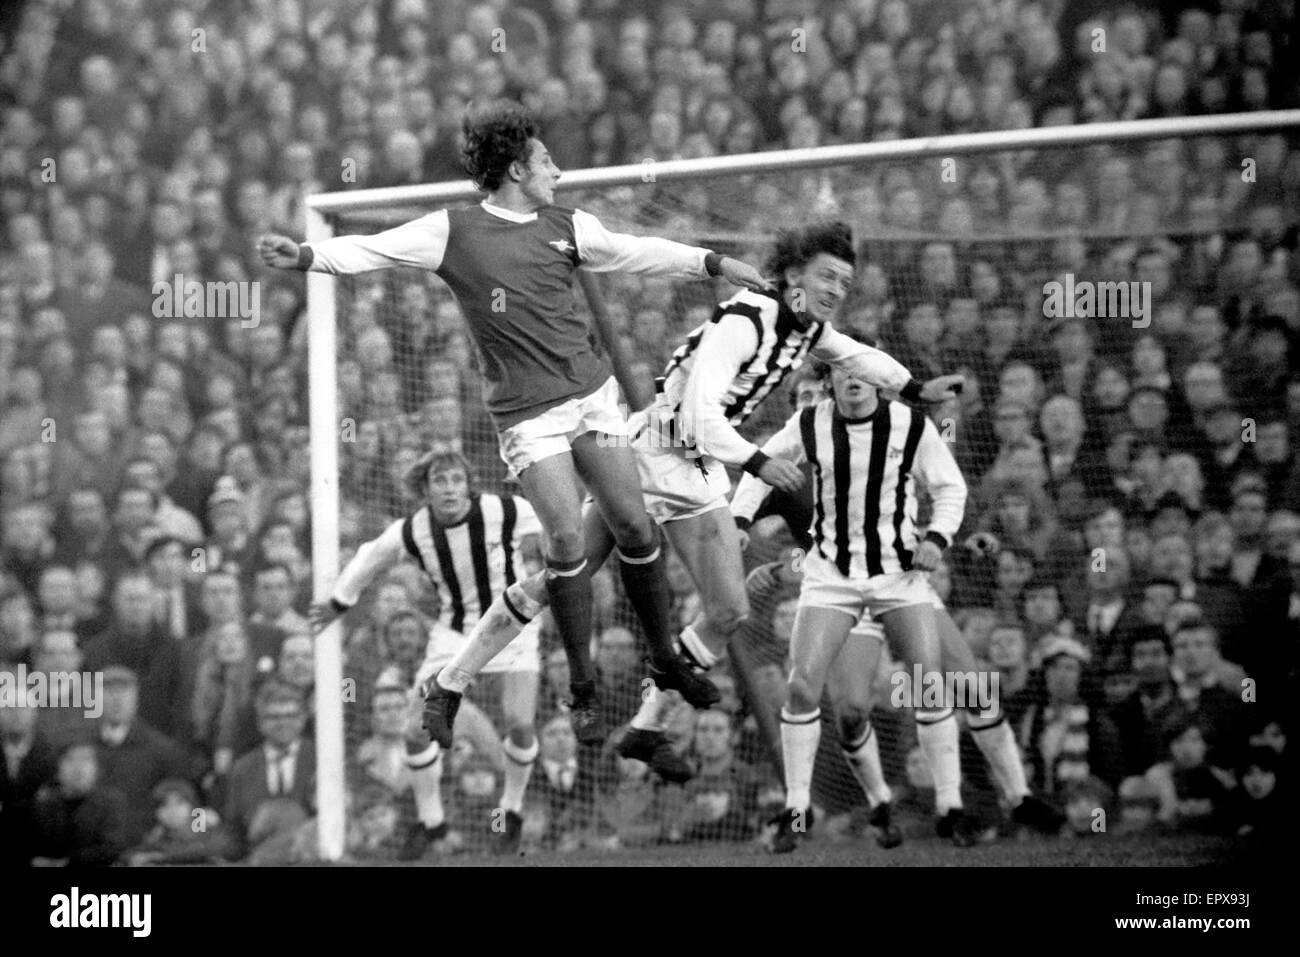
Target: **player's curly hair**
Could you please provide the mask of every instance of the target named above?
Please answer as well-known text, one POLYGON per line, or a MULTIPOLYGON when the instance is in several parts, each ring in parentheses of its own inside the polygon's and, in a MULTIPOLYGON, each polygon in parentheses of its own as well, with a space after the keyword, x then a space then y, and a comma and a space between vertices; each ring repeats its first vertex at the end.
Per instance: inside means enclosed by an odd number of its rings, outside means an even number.
POLYGON ((423 499, 426 493, 426 488, 429 478, 441 471, 456 469, 463 470, 472 486, 474 481, 474 473, 468 458, 462 453, 453 449, 444 447, 435 447, 422 455, 407 471, 403 477, 403 482, 407 490, 414 498, 423 499))
POLYGON ((463 141, 461 161, 463 167, 477 187, 488 192, 495 191, 505 181, 507 169, 513 161, 526 162, 529 139, 538 137, 539 128, 528 109, 516 101, 502 99, 468 110, 462 121, 463 141))
POLYGON ((784 284, 785 269, 803 266, 819 254, 824 253, 845 261, 856 267, 856 256, 851 228, 842 221, 828 221, 799 228, 785 229, 779 232, 773 249, 765 265, 765 275, 777 277, 778 284, 784 284))

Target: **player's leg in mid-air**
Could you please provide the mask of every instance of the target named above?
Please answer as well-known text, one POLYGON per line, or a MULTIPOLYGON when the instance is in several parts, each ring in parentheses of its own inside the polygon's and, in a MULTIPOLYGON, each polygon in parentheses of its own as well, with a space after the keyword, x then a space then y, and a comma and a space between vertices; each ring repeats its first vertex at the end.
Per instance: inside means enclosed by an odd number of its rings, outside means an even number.
POLYGON ((635 452, 625 444, 617 449, 602 448, 596 432, 589 432, 574 441, 574 453, 595 504, 613 539, 625 593, 642 624, 649 647, 649 671, 657 689, 678 691, 688 703, 697 708, 709 707, 720 699, 719 692, 707 678, 697 674, 675 648, 676 633, 671 614, 671 594, 667 579, 667 557, 663 549, 660 529, 647 510, 641 490, 639 469, 635 452))
POLYGON ((892 820, 892 792, 884 777, 877 736, 871 721, 873 702, 872 685, 879 667, 885 638, 882 626, 865 616, 851 632, 829 672, 827 690, 835 712, 843 754, 866 797, 871 810, 869 821, 879 846, 888 849, 902 844, 902 832, 892 820))
POLYGON ((786 701, 781 713, 781 737, 786 790, 785 810, 776 819, 777 829, 771 847, 774 853, 792 852, 811 824, 811 788, 815 759, 820 739, 821 723, 820 703, 830 667, 839 654, 861 613, 860 599, 855 613, 852 597, 841 596, 836 607, 806 603, 807 591, 800 598, 791 641, 791 664, 786 701))

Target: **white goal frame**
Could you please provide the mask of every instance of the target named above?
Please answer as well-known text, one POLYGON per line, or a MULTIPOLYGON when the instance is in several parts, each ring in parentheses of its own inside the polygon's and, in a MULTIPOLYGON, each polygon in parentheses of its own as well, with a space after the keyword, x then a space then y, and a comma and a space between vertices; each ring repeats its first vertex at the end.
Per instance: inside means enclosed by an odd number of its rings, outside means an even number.
MULTIPOLYGON (((754 153, 725 157, 641 163, 565 173, 556 192, 596 188, 645 185, 745 173, 790 171, 859 163, 1160 139, 1300 130, 1300 109, 1115 122, 927 137, 892 141, 754 153)), ((336 305, 334 277, 321 273, 307 273, 308 368, 311 462, 313 600, 328 600, 339 571, 338 423, 336 369, 336 305)), ((320 857, 327 861, 339 861, 345 853, 345 745, 342 693, 316 695, 317 802, 320 857)), ((334 235, 330 215, 417 206, 436 208, 482 196, 468 180, 443 183, 314 194, 306 197, 306 242, 320 242, 334 235)), ((342 688, 342 627, 337 621, 317 636, 315 661, 317 689, 342 688)))

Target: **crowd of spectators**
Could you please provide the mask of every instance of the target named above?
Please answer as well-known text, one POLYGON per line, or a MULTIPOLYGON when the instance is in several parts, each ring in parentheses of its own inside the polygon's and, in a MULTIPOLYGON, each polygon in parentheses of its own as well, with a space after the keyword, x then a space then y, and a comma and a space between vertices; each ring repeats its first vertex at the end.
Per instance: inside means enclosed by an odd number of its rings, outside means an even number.
MULTIPOLYGON (((647 9, 622 1, 323 0, 33 0, 0 13, 0 664, 6 675, 94 672, 103 678, 102 713, 88 719, 64 691, 42 708, 0 707, 0 855, 33 862, 282 861, 310 854, 314 767, 309 472, 302 279, 259 267, 253 241, 262 232, 303 233, 303 193, 458 179, 456 127, 471 98, 516 95, 535 110, 559 166, 571 168, 947 133, 1295 106, 1298 62, 1282 3, 961 2, 680 2, 647 9), (160 317, 156 284, 183 280, 260 284, 257 319, 160 317)), ((1034 787, 1082 822, 1104 805, 1134 828, 1269 828, 1279 821, 1300 602, 1300 383, 1293 376, 1300 323, 1300 155, 1295 138, 1277 133, 979 156, 608 190, 582 203, 612 222, 699 241, 715 232, 761 239, 773 224, 833 215, 853 222, 862 241, 857 287, 842 324, 879 340, 918 375, 963 371, 962 397, 935 413, 971 485, 966 530, 936 582, 981 660, 998 669, 1034 787), (1062 275, 1150 283, 1150 321, 1043 315, 1043 284, 1062 275)), ((724 704, 701 715, 679 708, 667 730, 699 772, 685 788, 663 786, 640 764, 577 748, 563 708, 568 678, 553 635, 545 644, 538 722, 542 750, 529 797, 529 840, 560 848, 751 838, 779 791, 768 702, 780 691, 795 591, 786 554, 798 537, 775 515, 755 526, 750 660, 718 674, 724 704)), ((455 300, 432 278, 389 273, 343 284, 338 362, 344 552, 414 505, 401 479, 420 452, 439 443, 462 447, 489 491, 505 479, 455 300)), ((413 674, 436 602, 414 566, 393 571, 346 623, 351 852, 360 857, 394 854, 409 813, 398 696, 413 674)), ((614 278, 610 306, 649 377, 724 290, 614 278)), ((640 697, 638 636, 614 575, 597 575, 596 649, 606 707, 624 721, 640 697)), ((466 736, 448 764, 448 815, 468 849, 479 847, 500 779, 499 736, 488 727, 466 736)), ((897 714, 877 710, 887 772, 906 806, 926 816, 926 770, 897 714)), ((832 749, 819 767, 818 803, 851 812, 853 785, 832 749)), ((673 563, 674 607, 685 624, 700 604, 680 563, 673 563)), ((750 431, 771 432, 792 408, 775 396, 750 431)), ((965 763, 978 790, 978 753, 965 763)))

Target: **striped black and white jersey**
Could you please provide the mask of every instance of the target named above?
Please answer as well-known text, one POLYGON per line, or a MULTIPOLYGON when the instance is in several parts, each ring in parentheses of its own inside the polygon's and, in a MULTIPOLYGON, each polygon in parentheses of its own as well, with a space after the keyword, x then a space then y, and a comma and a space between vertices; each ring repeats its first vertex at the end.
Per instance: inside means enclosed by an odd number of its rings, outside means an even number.
POLYGON ((675 352, 664 370, 663 401, 679 419, 685 442, 725 464, 742 466, 752 458, 758 447, 742 438, 735 429, 809 356, 837 365, 876 388, 900 391, 912 380, 907 369, 888 355, 834 330, 828 323, 801 320, 778 295, 743 290, 717 306, 711 319, 695 329, 675 352))
POLYGON ((448 525, 436 520, 431 506, 391 524, 378 538, 361 546, 338 579, 334 592, 335 601, 350 608, 379 570, 397 561, 404 553, 418 562, 441 597, 440 623, 458 632, 468 633, 496 597, 515 581, 526 576, 522 553, 523 539, 541 532, 541 524, 528 501, 520 497, 475 494, 465 518, 448 525))
MULTIPOLYGON (((951 452, 928 417, 902 403, 881 400, 875 413, 862 419, 848 419, 841 415, 832 398, 797 412, 762 449, 767 455, 812 464, 814 513, 810 531, 815 551, 847 577, 877 576, 910 570, 917 542, 918 484, 931 498, 932 512, 927 532, 942 547, 947 547, 961 526, 967 494, 967 485, 951 452)), ((732 513, 739 518, 751 519, 770 489, 758 478, 746 473, 732 498, 732 513)))

